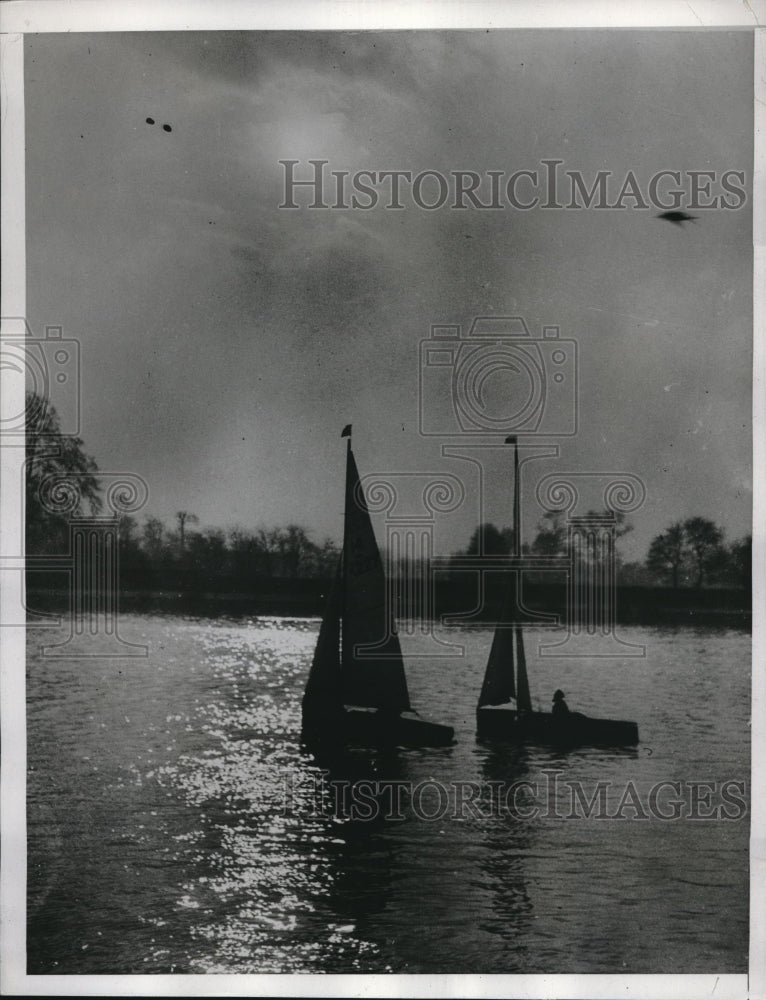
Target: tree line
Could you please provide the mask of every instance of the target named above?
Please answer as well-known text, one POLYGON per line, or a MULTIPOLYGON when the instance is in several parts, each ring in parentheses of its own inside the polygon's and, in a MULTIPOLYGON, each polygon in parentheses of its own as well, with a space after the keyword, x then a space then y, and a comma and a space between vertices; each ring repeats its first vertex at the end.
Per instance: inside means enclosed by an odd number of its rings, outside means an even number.
POLYGON ((723 529, 710 520, 697 516, 673 523, 667 529, 652 540, 646 562, 647 569, 654 577, 675 588, 690 585, 700 587, 706 584, 717 584, 750 587, 752 563, 752 538, 751 534, 726 544, 723 529))
MULTIPOLYGON (((329 578, 335 573, 340 549, 330 537, 317 544, 299 524, 251 530, 242 527, 194 529, 199 521, 191 510, 178 510, 171 527, 151 515, 142 522, 127 514, 117 522, 123 585, 139 587, 165 587, 213 590, 246 590, 260 587, 266 579, 329 578)), ((67 551, 70 516, 97 516, 103 509, 97 462, 86 453, 82 439, 63 435, 56 410, 43 395, 26 393, 26 547, 29 554, 49 554, 67 551), (41 502, 41 487, 51 474, 76 476, 80 496, 76 509, 58 513, 53 505, 41 502)), ((723 528, 698 515, 672 524, 653 539, 644 562, 624 562, 617 548, 618 583, 678 587, 726 586, 750 588, 752 541, 749 536, 726 543, 723 528)), ((533 540, 522 545, 522 554, 566 557, 568 553, 568 527, 563 513, 547 512, 538 524, 533 540)), ((454 555, 501 555, 511 552, 513 531, 486 522, 475 529, 466 547, 454 555)), ((614 519, 617 542, 633 528, 619 511, 614 519)), ((413 562, 393 567, 402 574, 421 575, 424 568, 413 562)), ((529 571, 529 576, 550 579, 550 573, 529 571)))
MULTIPOLYGON (((335 572, 339 550, 331 538, 317 544, 300 525, 250 530, 242 527, 194 529, 199 521, 192 511, 178 510, 170 527, 152 515, 140 522, 128 513, 118 518, 118 531, 121 577, 124 586, 218 590, 257 588, 265 578, 330 578, 335 572)), ((25 519, 26 551, 30 556, 65 553, 69 543, 69 525, 71 517, 96 517, 104 511, 97 463, 86 451, 82 438, 62 433, 59 415, 46 397, 28 391, 26 395, 26 507, 25 519), (65 480, 69 475, 79 497, 74 505, 66 504, 58 510, 56 494, 44 488, 52 476, 65 480)))
POLYGON ((329 538, 320 544, 315 543, 304 528, 293 524, 276 528, 249 530, 239 526, 224 530, 218 528, 190 529, 197 517, 186 511, 178 511, 172 529, 156 517, 147 517, 142 524, 128 514, 119 519, 119 536, 122 579, 127 584, 212 590, 255 590, 268 578, 331 578, 335 572, 340 549, 329 538))
MULTIPOLYGON (((752 565, 752 535, 726 543, 724 529, 711 520, 698 516, 675 522, 652 539, 644 562, 625 562, 619 550, 619 540, 633 528, 622 513, 617 511, 615 520, 617 583, 650 586, 664 585, 675 588, 713 586, 750 588, 752 565)), ((568 529, 563 513, 547 512, 538 524, 533 542, 521 544, 522 555, 532 555, 568 557, 568 529)), ((466 547, 455 555, 494 555, 507 554, 513 545, 511 528, 501 528, 486 522, 475 529, 466 547)), ((525 571, 530 579, 550 579, 550 571, 525 571)), ((579 558, 586 561, 588 553, 580 553, 579 558)), ((590 515, 599 513, 591 510, 590 515)))

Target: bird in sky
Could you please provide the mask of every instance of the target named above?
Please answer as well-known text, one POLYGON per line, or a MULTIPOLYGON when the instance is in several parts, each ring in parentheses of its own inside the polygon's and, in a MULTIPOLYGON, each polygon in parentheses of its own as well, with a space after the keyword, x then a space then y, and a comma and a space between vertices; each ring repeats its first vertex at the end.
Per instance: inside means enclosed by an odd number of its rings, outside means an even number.
MULTIPOLYGON (((172 126, 168 124, 165 124, 161 127, 164 131, 169 133, 172 132, 172 126)), ((149 125, 155 125, 155 119, 151 117, 147 117, 145 121, 149 125)))
POLYGON ((676 210, 664 212, 657 216, 657 218, 682 226, 684 222, 696 220, 698 217, 690 215, 683 211, 674 211, 676 210))

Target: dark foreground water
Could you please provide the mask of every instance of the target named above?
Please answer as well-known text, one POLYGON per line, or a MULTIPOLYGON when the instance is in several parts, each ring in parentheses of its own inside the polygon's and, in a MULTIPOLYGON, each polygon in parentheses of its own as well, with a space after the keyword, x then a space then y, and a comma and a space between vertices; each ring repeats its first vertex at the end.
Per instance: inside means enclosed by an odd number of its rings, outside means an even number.
POLYGON ((123 638, 149 646, 147 658, 50 659, 38 651, 51 632, 31 629, 28 659, 28 969, 29 973, 406 972, 745 972, 748 952, 748 813, 739 800, 749 793, 750 637, 735 631, 625 628, 623 638, 646 645, 646 658, 566 661, 537 658, 537 634, 528 639, 532 698, 547 708, 553 689, 563 687, 573 710, 638 721, 642 743, 634 752, 584 749, 567 753, 483 746, 474 739, 474 709, 491 637, 488 631, 449 632, 466 647, 464 658, 413 659, 407 663, 412 702, 426 716, 456 726, 455 747, 381 755, 359 750, 336 762, 323 788, 320 763, 299 747, 300 702, 319 622, 277 619, 234 621, 128 616, 121 623, 123 638), (586 816, 575 789, 592 798, 599 782, 608 782, 606 805, 586 816), (342 779, 365 796, 339 806, 342 779))

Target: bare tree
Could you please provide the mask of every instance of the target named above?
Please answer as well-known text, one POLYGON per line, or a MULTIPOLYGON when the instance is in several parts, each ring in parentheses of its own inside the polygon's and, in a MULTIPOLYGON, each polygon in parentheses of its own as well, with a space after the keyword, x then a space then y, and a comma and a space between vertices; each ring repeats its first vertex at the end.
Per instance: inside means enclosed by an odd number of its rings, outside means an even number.
POLYGON ((47 398, 32 392, 26 392, 26 537, 28 552, 55 551, 67 538, 69 518, 73 516, 96 515, 102 506, 96 461, 85 453, 81 438, 62 434, 59 416, 47 398), (43 495, 53 481, 70 479, 74 494, 77 498, 76 507, 65 514, 56 513, 55 506, 43 495))
POLYGON ((668 576, 673 587, 678 588, 680 579, 680 573, 686 558, 686 551, 684 525, 680 522, 676 522, 663 533, 655 537, 651 542, 647 560, 647 568, 654 574, 661 576, 668 576))
POLYGON ((194 524, 198 523, 198 519, 196 515, 186 511, 178 511, 175 516, 178 522, 179 530, 179 548, 182 555, 185 550, 185 528, 187 524, 194 524))
POLYGON ((729 547, 728 553, 729 557, 729 571, 732 582, 747 589, 751 588, 752 574, 752 535, 747 534, 744 538, 734 541, 729 547))
POLYGON ((723 531, 713 521, 700 517, 695 517, 685 520, 683 526, 685 536, 696 572, 696 587, 702 586, 705 575, 719 554, 723 541, 723 531))
POLYGON ((501 529, 489 522, 485 522, 477 527, 472 534, 464 554, 469 555, 476 555, 480 553, 487 555, 505 555, 509 553, 512 540, 512 532, 507 528, 501 529))
POLYGON ((694 585, 700 588, 708 577, 725 575, 725 569, 730 557, 723 546, 724 531, 713 522, 705 518, 697 516, 673 524, 663 533, 655 537, 651 543, 647 559, 647 568, 655 574, 669 577, 674 587, 678 587, 682 571, 686 569, 694 573, 694 585))
POLYGON ((567 544, 567 531, 564 521, 564 515, 558 511, 547 511, 537 526, 537 533, 531 547, 532 552, 538 555, 549 556, 557 556, 565 553, 567 544))
POLYGON ((118 532, 120 545, 127 547, 137 545, 135 534, 136 534, 137 522, 135 518, 127 514, 121 514, 118 520, 118 532))
POLYGON ((143 544, 147 553, 152 559, 157 560, 161 557, 163 549, 165 534, 165 528, 161 520, 152 517, 146 519, 143 529, 143 544))

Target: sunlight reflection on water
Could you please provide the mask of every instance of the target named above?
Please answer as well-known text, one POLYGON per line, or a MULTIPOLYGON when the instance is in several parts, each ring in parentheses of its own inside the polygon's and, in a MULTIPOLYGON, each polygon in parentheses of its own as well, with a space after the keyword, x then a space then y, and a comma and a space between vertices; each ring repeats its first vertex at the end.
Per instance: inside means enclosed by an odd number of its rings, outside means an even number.
MULTIPOLYGON (((269 619, 238 621, 126 616, 124 636, 150 644, 147 660, 54 661, 40 656, 32 629, 28 665, 29 785, 29 972, 266 972, 323 971, 499 972, 744 971, 747 953, 747 822, 606 822, 463 815, 364 822, 340 818, 314 790, 320 764, 300 747, 300 702, 319 624, 316 620, 269 619)), ((530 747, 521 751, 477 744, 473 730, 475 702, 491 636, 485 631, 463 631, 464 661, 411 660, 407 668, 413 704, 430 718, 456 725, 455 747, 384 754, 352 751, 343 763, 348 776, 396 782, 538 780, 546 767, 583 783, 609 780, 619 789, 629 780, 645 791, 659 780, 748 780, 749 635, 732 631, 625 629, 627 639, 648 645, 646 660, 566 664, 569 705, 596 715, 638 719, 643 744, 634 752, 583 749, 566 754, 530 747)), ((562 677, 562 666, 530 656, 533 696, 545 704, 562 677)))

